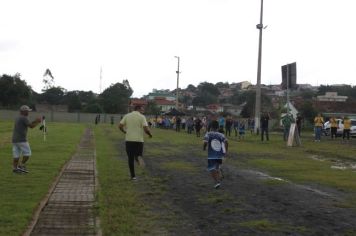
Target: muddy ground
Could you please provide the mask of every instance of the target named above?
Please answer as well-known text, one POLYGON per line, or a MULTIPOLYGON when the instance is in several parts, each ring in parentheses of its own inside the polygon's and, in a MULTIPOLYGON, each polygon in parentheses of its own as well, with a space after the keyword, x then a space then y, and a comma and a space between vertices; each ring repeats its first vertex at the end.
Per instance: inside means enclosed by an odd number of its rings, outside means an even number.
MULTIPOLYGON (((290 235, 356 235, 356 210, 353 206, 346 204, 350 194, 339 190, 320 186, 314 183, 303 185, 293 183, 287 180, 280 180, 254 169, 243 167, 233 160, 236 156, 224 163, 223 168, 225 177, 219 190, 214 189, 212 180, 206 170, 206 154, 201 151, 200 147, 190 146, 185 146, 178 152, 171 151, 178 148, 170 146, 168 142, 163 145, 149 141, 145 145, 145 156, 146 168, 137 172, 142 174, 135 183, 145 204, 156 214, 157 231, 146 233, 154 235, 290 235), (154 149, 167 150, 157 154, 150 151, 154 149)), ((115 140, 120 145, 119 158, 126 159, 126 155, 124 151, 123 140, 115 140)), ((239 162, 251 157, 239 155, 239 162)))

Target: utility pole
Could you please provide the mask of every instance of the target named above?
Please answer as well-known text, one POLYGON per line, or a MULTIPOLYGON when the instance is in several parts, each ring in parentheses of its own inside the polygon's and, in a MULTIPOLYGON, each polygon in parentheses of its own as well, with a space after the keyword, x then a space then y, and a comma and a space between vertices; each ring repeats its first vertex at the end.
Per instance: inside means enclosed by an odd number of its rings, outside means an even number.
POLYGON ((260 23, 256 25, 256 27, 259 31, 259 41, 258 60, 257 78, 256 91, 256 96, 255 115, 255 123, 254 132, 258 134, 259 133, 260 125, 260 121, 261 113, 260 115, 261 109, 261 76, 262 56, 262 32, 264 28, 263 25, 263 0, 261 0, 261 2, 260 23))
POLYGON ((291 65, 287 64, 287 74, 286 79, 287 77, 287 89, 286 91, 287 95, 286 93, 287 101, 287 114, 288 116, 290 112, 290 108, 289 104, 290 100, 289 93, 289 85, 290 87, 289 82, 289 78, 290 80, 289 73, 289 66, 291 65))
POLYGON ((100 95, 102 91, 102 67, 100 67, 100 80, 99 91, 100 95))
POLYGON ((177 74, 177 81, 176 96, 176 106, 175 106, 178 111, 179 105, 179 82, 180 66, 180 57, 178 56, 176 56, 174 57, 178 59, 178 67, 176 72, 177 74))

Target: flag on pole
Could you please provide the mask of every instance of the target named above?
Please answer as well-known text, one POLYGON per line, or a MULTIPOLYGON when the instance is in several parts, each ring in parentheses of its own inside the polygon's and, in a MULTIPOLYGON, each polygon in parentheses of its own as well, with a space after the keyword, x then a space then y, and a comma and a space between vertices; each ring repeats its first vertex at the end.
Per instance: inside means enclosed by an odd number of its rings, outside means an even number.
POLYGON ((41 124, 40 129, 41 131, 42 129, 43 134, 43 138, 45 142, 46 140, 46 134, 47 130, 46 125, 45 116, 42 116, 41 124))

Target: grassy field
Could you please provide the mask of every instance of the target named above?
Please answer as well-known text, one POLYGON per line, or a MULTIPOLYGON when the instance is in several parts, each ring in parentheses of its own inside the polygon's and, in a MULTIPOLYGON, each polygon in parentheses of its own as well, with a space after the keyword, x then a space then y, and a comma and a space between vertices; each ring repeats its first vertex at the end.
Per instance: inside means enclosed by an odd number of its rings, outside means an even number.
MULTIPOLYGON (((261 142, 258 136, 247 134, 245 140, 239 140, 234 137, 229 138, 230 148, 227 163, 232 166, 264 172, 271 176, 281 178, 293 183, 336 189, 346 193, 356 193, 356 174, 355 169, 349 168, 356 163, 356 139, 347 144, 340 141, 323 140, 319 143, 314 143, 311 133, 303 134, 301 147, 287 147, 282 140, 282 134, 271 134, 269 142, 261 142)), ((123 145, 123 136, 115 126, 101 125, 94 128, 97 157, 97 165, 100 186, 97 197, 98 201, 97 207, 100 218, 103 235, 137 235, 148 234, 152 235, 165 234, 168 226, 162 226, 159 221, 161 213, 145 201, 146 197, 158 199, 167 191, 165 184, 167 179, 153 175, 145 169, 137 168, 139 183, 130 183, 126 155, 123 145)), ((42 133, 36 128, 29 131, 29 138, 33 154, 28 164, 30 173, 26 175, 12 174, 11 136, 13 123, 5 122, 0 122, 0 230, 0 235, 19 235, 23 232, 30 221, 34 210, 40 201, 44 197, 63 164, 69 159, 74 152, 85 127, 85 125, 50 123, 47 141, 43 142, 42 133)), ((145 157, 151 161, 163 156, 187 154, 192 158, 206 159, 206 153, 202 151, 202 137, 198 138, 183 132, 179 133, 170 130, 152 129, 153 139, 146 139, 145 150, 145 157)), ((188 163, 182 160, 177 159, 172 162, 154 163, 165 171, 178 171, 189 176, 200 175, 206 166, 197 166, 192 162, 188 163)), ((241 222, 238 226, 255 228, 261 231, 273 231, 282 225, 266 220, 257 220, 248 222, 241 222)), ((226 193, 219 196, 211 195, 211 198, 197 198, 202 202, 213 202, 217 204, 223 204, 225 200, 234 198, 226 193)), ((177 209, 173 209, 171 215, 165 216, 172 226, 177 227, 175 217, 181 214, 177 209)), ((356 198, 351 198, 340 207, 356 208, 356 198)), ((265 180, 265 185, 278 186, 280 182, 272 180, 265 180)), ((163 208, 171 209, 169 205, 162 205, 163 208)))
POLYGON ((32 156, 27 165, 30 173, 26 174, 16 174, 12 173, 12 160, 11 141, 13 122, 0 122, 0 204, 0 235, 20 235, 27 227, 32 217, 34 211, 43 197, 45 196, 48 190, 61 168, 74 152, 82 134, 85 126, 76 124, 68 124, 48 123, 48 133, 46 142, 44 142, 42 134, 37 127, 28 131, 28 136, 32 151, 32 156))
MULTIPOLYGON (((261 142, 258 136, 248 134, 245 139, 241 141, 234 137, 229 138, 230 146, 228 163, 233 166, 260 171, 272 176, 281 178, 293 183, 319 186, 336 189, 351 194, 356 192, 356 173, 354 169, 333 169, 334 164, 345 165, 356 162, 355 151, 356 151, 355 140, 350 143, 343 143, 339 140, 335 141, 325 140, 319 143, 315 143, 311 133, 303 134, 301 147, 287 147, 282 140, 282 134, 271 134, 269 142, 261 142)), ((129 176, 126 155, 123 145, 123 136, 116 127, 106 126, 96 127, 95 132, 100 185, 101 190, 99 194, 99 209, 104 235, 140 235, 148 232, 153 235, 151 230, 155 230, 155 215, 154 210, 144 203, 144 196, 136 183, 132 184, 129 180, 129 176)), ((153 129, 153 139, 146 138, 145 151, 145 157, 153 160, 157 157, 164 155, 175 155, 189 152, 192 158, 206 158, 206 153, 202 151, 202 137, 198 138, 193 135, 188 135, 184 132, 179 133, 169 130, 153 129)), ((186 175, 199 173, 197 167, 183 161, 172 161, 161 165, 162 169, 180 171, 186 175)), ((149 173, 139 168, 138 176, 146 180, 145 184, 153 181, 156 190, 148 193, 152 195, 164 193, 164 189, 159 190, 160 183, 164 183, 165 179, 154 179, 149 173)), ((252 221, 248 223, 241 223, 240 227, 254 227, 260 230, 273 230, 281 225, 274 225, 268 221, 252 221)), ((343 207, 356 208, 356 203, 355 199, 350 199, 343 207)), ((271 180, 266 180, 264 184, 271 185, 283 184, 283 182, 271 180)), ((215 197, 211 200, 216 202, 219 197, 215 197)), ((301 227, 298 231, 303 232, 305 228, 301 227)), ((221 202, 226 200, 223 195, 221 202)), ((199 168, 205 169, 205 165, 199 168)))

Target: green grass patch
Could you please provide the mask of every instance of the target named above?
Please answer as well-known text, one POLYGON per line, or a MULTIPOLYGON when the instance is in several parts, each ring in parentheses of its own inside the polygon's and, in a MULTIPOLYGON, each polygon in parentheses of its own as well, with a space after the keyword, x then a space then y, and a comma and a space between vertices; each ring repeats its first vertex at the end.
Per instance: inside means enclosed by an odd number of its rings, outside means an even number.
MULTIPOLYGON (((100 186, 98 193, 98 209, 101 222, 101 227, 104 235, 144 235, 155 230, 154 225, 156 219, 154 215, 150 213, 149 209, 140 198, 146 195, 154 195, 157 191, 153 190, 140 193, 137 186, 140 182, 131 182, 129 179, 129 172, 125 150, 118 143, 123 142, 123 136, 119 133, 117 129, 110 129, 109 126, 101 125, 100 127, 96 127, 95 132, 98 175, 100 186)), ((138 168, 135 168, 140 176, 138 181, 145 177, 143 171, 138 168)))
POLYGON ((221 193, 208 193, 207 195, 202 194, 198 199, 198 202, 209 205, 214 204, 222 204, 225 202, 232 202, 235 200, 233 196, 232 195, 227 193, 228 192, 225 192, 221 193))
POLYGON ((304 233, 308 231, 307 228, 301 226, 297 226, 297 227, 286 224, 276 223, 274 223, 266 219, 261 219, 263 220, 255 220, 243 222, 239 223, 240 226, 245 227, 263 232, 295 232, 304 233))
POLYGON ((288 183, 287 181, 283 181, 275 179, 266 179, 268 180, 263 180, 262 182, 267 185, 271 186, 275 186, 284 185, 288 183))
POLYGON ((240 223, 239 224, 240 226, 249 228, 261 231, 280 231, 280 229, 279 225, 271 222, 268 220, 264 219, 262 220, 258 220, 248 221, 240 223))
POLYGON ((70 158, 75 151, 82 135, 85 127, 84 125, 74 124, 47 123, 48 129, 47 141, 44 143, 42 134, 37 127, 28 131, 28 137, 32 151, 32 155, 27 165, 30 173, 21 175, 12 173, 12 146, 11 141, 13 122, 0 122, 0 181, 0 213, 0 235, 20 235, 26 228, 32 218, 32 215, 38 204, 45 195, 61 168, 70 158))

